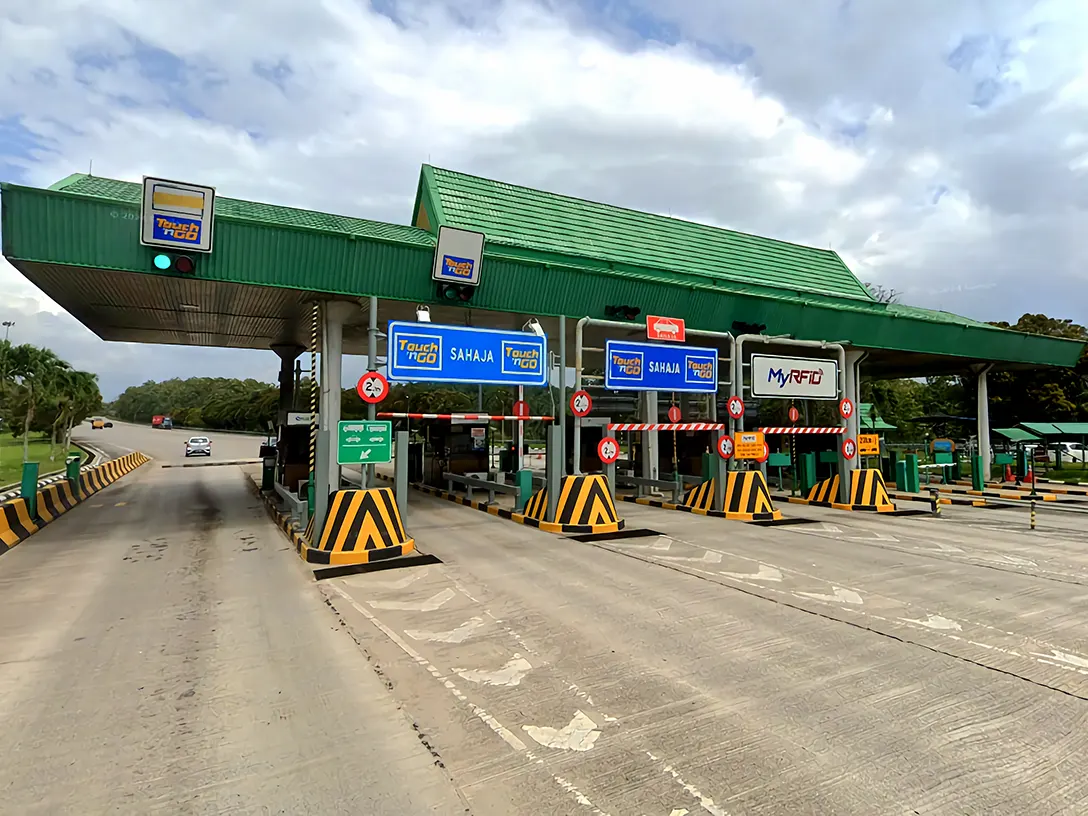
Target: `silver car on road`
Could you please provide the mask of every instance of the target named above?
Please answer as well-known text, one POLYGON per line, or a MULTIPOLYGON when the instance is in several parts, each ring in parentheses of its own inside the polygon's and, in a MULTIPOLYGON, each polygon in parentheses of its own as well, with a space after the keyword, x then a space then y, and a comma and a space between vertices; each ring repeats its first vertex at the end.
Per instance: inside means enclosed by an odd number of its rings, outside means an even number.
POLYGON ((195 436, 188 439, 185 444, 185 454, 186 458, 193 455, 205 455, 209 457, 212 455, 211 441, 206 436, 195 436))

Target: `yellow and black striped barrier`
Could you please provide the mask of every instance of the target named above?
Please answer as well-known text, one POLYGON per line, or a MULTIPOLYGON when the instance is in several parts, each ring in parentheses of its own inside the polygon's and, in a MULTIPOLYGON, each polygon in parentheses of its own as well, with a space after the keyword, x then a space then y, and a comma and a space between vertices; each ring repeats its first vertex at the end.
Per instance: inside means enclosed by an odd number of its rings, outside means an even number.
POLYGON ((765 479, 760 470, 729 471, 726 486, 724 511, 711 510, 716 482, 714 478, 694 487, 686 492, 681 504, 633 496, 622 496, 624 501, 642 505, 740 521, 765 523, 786 522, 779 510, 775 508, 765 479))
POLYGON ((300 537, 296 544, 300 556, 309 563, 338 566, 364 564, 398 557, 414 551, 414 540, 406 535, 392 489, 388 488, 371 488, 367 489, 336 491, 332 497, 320 541, 317 546, 311 546, 300 537))
MULTIPOLYGON (((615 532, 624 529, 625 522, 618 517, 605 478, 601 473, 564 477, 556 511, 556 522, 544 521, 548 500, 546 488, 537 491, 530 499, 522 513, 467 498, 459 494, 415 482, 410 486, 418 491, 501 518, 537 528, 546 532, 561 534, 599 534, 615 532)), ((392 478, 379 472, 375 477, 391 483, 392 478)))
POLYGON ((890 498, 882 473, 876 469, 857 469, 852 472, 851 477, 850 504, 832 504, 837 509, 879 512, 895 512, 897 508, 890 498))
POLYGON ((19 498, 0 505, 0 554, 2 554, 75 507, 82 501, 148 461, 150 459, 137 451, 116 459, 110 460, 80 473, 78 488, 73 488, 66 478, 38 489, 36 499, 36 518, 32 518, 26 500, 19 498))

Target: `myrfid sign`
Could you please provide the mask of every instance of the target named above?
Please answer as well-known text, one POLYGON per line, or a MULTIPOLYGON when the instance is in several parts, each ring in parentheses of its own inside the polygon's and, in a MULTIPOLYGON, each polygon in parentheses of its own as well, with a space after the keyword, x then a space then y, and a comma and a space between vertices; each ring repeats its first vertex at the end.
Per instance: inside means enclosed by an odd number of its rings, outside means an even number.
POLYGON ((837 362, 833 360, 755 355, 751 359, 751 391, 754 396, 766 398, 794 398, 820 400, 835 400, 838 396, 838 379, 837 362))
POLYGON ((504 331, 435 324, 390 321, 388 325, 388 380, 402 382, 432 382, 540 386, 547 385, 547 339, 528 332, 504 331))

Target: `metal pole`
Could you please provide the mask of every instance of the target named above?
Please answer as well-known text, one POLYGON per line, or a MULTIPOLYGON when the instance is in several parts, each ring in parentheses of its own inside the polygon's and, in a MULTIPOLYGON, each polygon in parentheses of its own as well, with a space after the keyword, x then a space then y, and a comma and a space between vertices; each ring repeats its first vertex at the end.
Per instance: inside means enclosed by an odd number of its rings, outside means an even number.
MULTIPOLYGON (((525 470, 524 432, 524 421, 517 421, 517 437, 518 465, 517 470, 525 470)), ((518 385, 518 401, 524 401, 524 386, 518 385)))
MULTIPOLYGON (((378 303, 377 296, 370 296, 369 301, 368 358, 368 369, 375 372, 378 368, 377 363, 378 303)), ((366 465, 363 475, 365 483, 362 487, 369 488, 376 484, 375 471, 376 465, 366 465)), ((376 404, 368 402, 367 411, 367 418, 372 421, 376 419, 376 404)))
POLYGON ((1036 502, 1035 498, 1032 498, 1030 504, 1030 529, 1034 531, 1036 528, 1036 502))
POLYGON ((560 440, 558 448, 558 453, 561 471, 561 475, 566 475, 566 460, 565 456, 567 403, 566 394, 566 319, 565 315, 559 315, 559 404, 557 409, 559 414, 560 440))
POLYGON ((397 431, 396 436, 394 486, 394 494, 397 506, 403 520, 407 520, 408 510, 408 479, 409 435, 408 431, 397 431))
POLYGON ((977 373, 977 420, 978 454, 981 460, 983 470, 982 475, 982 484, 984 488, 991 475, 990 463, 991 459, 990 428, 988 404, 988 372, 994 367, 988 364, 977 373))
POLYGON ((310 409, 311 413, 310 432, 308 501, 308 517, 313 518, 316 511, 315 500, 316 455, 318 428, 319 389, 317 365, 317 351, 320 320, 320 303, 314 302, 312 309, 312 318, 310 348, 310 409))
MULTIPOLYGON (((585 325, 592 321, 587 316, 577 321, 575 333, 575 391, 581 390, 582 386, 583 354, 583 332, 585 325)), ((581 449, 581 421, 580 417, 575 417, 573 431, 572 474, 577 475, 581 473, 580 463, 581 449)))

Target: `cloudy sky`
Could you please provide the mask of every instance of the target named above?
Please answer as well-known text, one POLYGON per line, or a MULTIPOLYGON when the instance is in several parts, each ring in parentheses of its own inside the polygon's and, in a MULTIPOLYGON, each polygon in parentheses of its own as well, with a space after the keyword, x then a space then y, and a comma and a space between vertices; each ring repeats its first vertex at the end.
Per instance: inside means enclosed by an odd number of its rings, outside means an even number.
MULTIPOLYGON (((137 181, 144 173, 214 184, 221 194, 408 223, 420 162, 838 250, 861 279, 897 289, 906 303, 947 309, 981 319, 1014 320, 1027 310, 1088 321, 1088 240, 1088 5, 1081 0, 555 0, 233 0, 192 0, 169 9, 148 0, 0 2, 0 179, 43 187, 77 170, 137 181)), ((273 354, 109 344, 98 341, 0 259, 0 318, 16 321, 11 340, 49 345, 78 366, 98 372, 107 397, 143 379, 195 374, 275 378, 273 354)))

